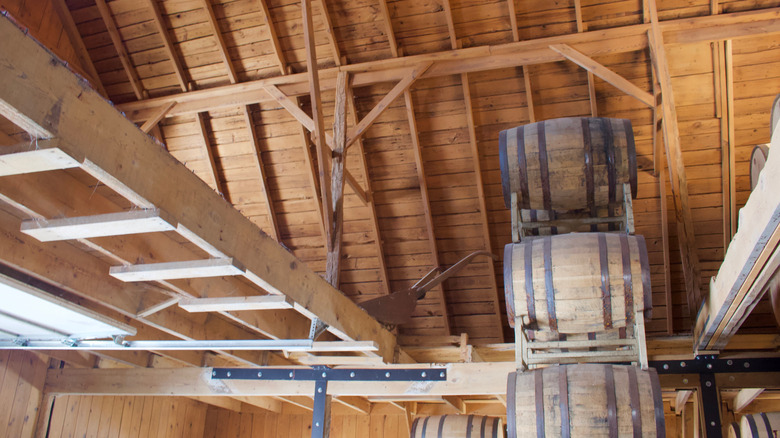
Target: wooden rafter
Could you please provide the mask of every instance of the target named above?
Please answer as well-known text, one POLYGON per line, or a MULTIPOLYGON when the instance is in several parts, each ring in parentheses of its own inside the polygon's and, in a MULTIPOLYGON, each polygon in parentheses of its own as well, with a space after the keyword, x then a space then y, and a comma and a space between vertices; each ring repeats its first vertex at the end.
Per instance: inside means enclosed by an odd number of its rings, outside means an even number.
POLYGON ((195 120, 202 143, 201 144, 205 160, 209 163, 209 177, 208 181, 211 186, 218 193, 223 194, 227 193, 223 189, 220 179, 217 165, 215 155, 210 142, 207 125, 206 116, 204 113, 198 113, 195 120))
MULTIPOLYGON (((493 254, 490 234, 490 223, 487 211, 487 205, 485 196, 481 162, 476 132, 468 74, 462 72, 461 77, 469 136, 469 140, 474 168, 484 244, 484 249, 493 254)), ((491 260, 488 264, 490 271, 489 277, 491 281, 491 295, 498 337, 502 343, 504 339, 503 333, 502 312, 500 306, 495 268, 491 260)), ((450 0, 444 0, 444 10, 446 14, 452 49, 458 49, 458 43, 451 6, 450 0)))
POLYGON ((723 205, 723 234, 724 250, 726 250, 736 231, 737 226, 735 148, 736 150, 734 107, 734 78, 732 48, 732 42, 729 40, 715 44, 718 51, 718 63, 719 91, 720 102, 716 102, 716 106, 721 108, 720 120, 721 130, 721 158, 722 166, 721 170, 723 205))
POLYGON ((399 57, 399 50, 396 38, 393 30, 391 18, 387 3, 387 0, 378 0, 380 8, 380 14, 384 23, 386 35, 387 35, 391 53, 393 57, 399 57))
POLYGON ((64 0, 53 0, 51 3, 62 24, 64 31, 72 45, 82 67, 86 70, 93 85, 105 97, 107 97, 107 93, 101 82, 99 74, 96 69, 71 14, 64 0))
POLYGON ((231 59, 229 51, 226 44, 212 5, 211 0, 201 0, 204 9, 208 17, 208 22, 217 41, 217 45, 228 75, 230 82, 234 84, 239 82, 235 67, 231 59))
POLYGON ((159 112, 150 119, 145 121, 143 125, 140 128, 143 132, 148 133, 158 125, 158 124, 175 105, 177 103, 174 101, 169 104, 161 108, 159 112))
POLYGON ((332 246, 331 234, 333 227, 332 222, 333 214, 330 193, 331 195, 329 173, 326 167, 327 162, 325 147, 325 130, 322 113, 322 106, 318 68, 311 5, 311 0, 301 0, 303 27, 307 67, 307 75, 310 93, 312 112, 313 129, 315 148, 317 152, 318 172, 320 184, 321 200, 323 207, 323 214, 326 233, 326 249, 331 252, 332 246))
MULTIPOLYGON (((61 63, 52 63, 48 53, 7 19, 0 19, 0 39, 8 42, 8 48, 0 53, 0 81, 6 85, 0 93, 0 113, 10 120, 23 121, 37 134, 58 138, 60 150, 67 155, 77 157, 82 168, 98 175, 103 183, 143 205, 159 205, 183 228, 197 231, 198 236, 214 248, 241 261, 248 272, 261 273, 265 291, 286 294, 297 303, 301 311, 314 315, 330 326, 330 332, 346 339, 371 339, 379 345, 379 355, 392 361, 395 348, 395 337, 348 299, 268 237, 258 233, 255 225, 211 191, 202 187, 188 169, 173 159, 152 140, 138 129, 86 84, 74 76, 61 63), (79 120, 92 119, 103 129, 85 129, 79 120), (188 188, 186 199, 182 199, 181 191, 171 185, 188 188), (52 111, 59 111, 59 117, 46 116, 52 111)), ((151 316, 161 315, 170 308, 151 316)))
POLYGON ((260 6, 262 14, 267 26, 269 33, 271 42, 273 46, 273 52, 278 64, 281 74, 284 75, 288 73, 288 67, 285 59, 283 50, 280 43, 278 34, 266 0, 257 0, 257 2, 260 6))
POLYGON ((664 143, 666 151, 677 223, 678 227, 678 238, 686 286, 688 309, 691 320, 695 321, 703 296, 700 285, 700 274, 693 222, 688 196, 687 178, 681 150, 679 130, 674 96, 662 31, 658 21, 655 0, 649 0, 649 6, 651 17, 651 27, 648 33, 652 63, 660 85, 662 103, 664 143))
POLYGON ((153 21, 162 40, 165 51, 173 65, 173 69, 180 87, 182 91, 186 92, 189 88, 189 82, 185 76, 186 71, 174 49, 174 45, 168 32, 166 23, 162 14, 157 0, 146 0, 147 4, 153 15, 153 21))
POLYGON ((336 66, 340 66, 342 63, 341 53, 339 48, 332 21, 327 5, 327 0, 318 0, 318 4, 325 23, 325 30, 328 37, 328 41, 334 60, 336 66))
MULTIPOLYGON (((605 55, 647 49, 649 24, 638 24, 629 26, 487 46, 471 47, 449 51, 373 61, 320 70, 322 90, 334 90, 338 70, 349 71, 354 87, 401 80, 407 73, 409 68, 434 63, 419 79, 431 78, 457 74, 560 61, 562 56, 548 48, 554 44, 569 44, 586 55, 605 55), (620 42, 605 46, 605 42, 620 42)), ((268 85, 275 85, 289 97, 309 94, 307 73, 301 73, 245 82, 238 85, 228 85, 178 94, 173 97, 163 97, 117 105, 132 120, 145 120, 145 112, 152 111, 171 100, 180 102, 169 116, 243 104, 258 103, 271 100, 263 90, 268 85)), ((665 21, 658 24, 670 43, 686 44, 727 38, 734 39, 753 35, 780 32, 780 8, 665 21)))
POLYGON ((276 216, 274 203, 271 197, 265 169, 257 133, 250 106, 244 106, 242 109, 244 120, 249 129, 250 141, 254 158, 254 163, 257 167, 260 178, 262 193, 266 206, 266 210, 270 225, 270 234, 276 241, 280 241, 280 236, 279 227, 276 216))
POLYGON ((130 82, 132 88, 137 99, 142 99, 149 96, 145 89, 138 76, 137 72, 127 51, 121 36, 114 20, 112 13, 105 0, 96 0, 96 5, 112 42, 130 82))
POLYGON ((533 96, 533 89, 531 83, 530 66, 523 66, 524 89, 526 95, 529 123, 535 123, 536 121, 533 96))
MULTIPOLYGON (((597 117, 598 113, 597 106, 597 99, 595 89, 595 82, 593 74, 589 69, 587 75, 589 96, 589 100, 591 111, 591 117, 597 117)), ((582 7, 581 0, 574 0, 575 10, 575 16, 577 28, 577 32, 580 33, 584 31, 584 24, 582 14, 582 7)))
POLYGON ((567 59, 571 61, 607 82, 651 108, 655 107, 654 99, 652 95, 606 67, 591 58, 564 44, 550 46, 551 49, 559 53, 567 59))
POLYGON ((331 194, 330 198, 332 215, 332 228, 329 234, 330 239, 326 261, 326 280, 335 287, 339 288, 339 278, 341 262, 344 213, 343 203, 344 176, 346 157, 346 141, 347 131, 346 124, 347 120, 346 113, 348 78, 347 72, 343 72, 339 75, 336 93, 333 132, 334 145, 333 149, 331 171, 331 194))

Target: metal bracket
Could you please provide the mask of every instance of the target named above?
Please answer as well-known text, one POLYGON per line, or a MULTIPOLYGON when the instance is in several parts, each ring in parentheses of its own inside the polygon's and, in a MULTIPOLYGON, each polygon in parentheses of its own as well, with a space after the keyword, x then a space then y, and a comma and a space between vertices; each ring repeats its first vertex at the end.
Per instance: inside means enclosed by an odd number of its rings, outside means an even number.
POLYGON ((318 318, 314 318, 311 322, 309 333, 309 339, 314 342, 320 335, 326 331, 329 326, 323 322, 318 318))
POLYGON ((377 368, 365 369, 332 368, 325 366, 315 366, 310 368, 214 368, 211 375, 211 379, 230 380, 272 380, 295 381, 315 381, 315 386, 311 438, 322 438, 326 436, 325 431, 329 429, 330 419, 330 406, 328 402, 327 387, 329 381, 447 381, 447 368, 428 368, 406 369, 393 368, 381 369, 377 368))

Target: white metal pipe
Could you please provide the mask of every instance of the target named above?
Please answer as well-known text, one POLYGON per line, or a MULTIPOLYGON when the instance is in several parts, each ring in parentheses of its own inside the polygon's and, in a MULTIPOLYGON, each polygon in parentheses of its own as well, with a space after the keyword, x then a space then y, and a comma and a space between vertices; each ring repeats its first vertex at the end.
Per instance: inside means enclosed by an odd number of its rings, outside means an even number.
POLYGON ((376 351, 378 347, 372 342, 351 342, 347 341, 325 342, 314 342, 308 339, 299 339, 295 340, 199 340, 191 341, 183 340, 166 341, 162 340, 142 341, 125 341, 121 344, 111 341, 75 341, 71 346, 61 341, 39 341, 31 340, 26 342, 0 341, 0 349, 57 350, 89 350, 112 351, 135 350, 264 350, 316 352, 320 351, 337 352, 376 351))

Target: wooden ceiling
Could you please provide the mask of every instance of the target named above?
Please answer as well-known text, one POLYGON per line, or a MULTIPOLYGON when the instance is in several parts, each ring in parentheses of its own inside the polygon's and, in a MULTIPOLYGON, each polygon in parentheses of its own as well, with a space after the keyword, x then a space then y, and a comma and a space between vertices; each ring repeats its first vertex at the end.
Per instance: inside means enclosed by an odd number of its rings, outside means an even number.
MULTIPOLYGON (((671 186, 662 182, 664 156, 654 152, 654 109, 630 95, 549 49, 549 44, 568 44, 647 93, 655 93, 647 39, 652 1, 375 0, 318 0, 312 4, 317 63, 322 81, 322 114, 327 132, 334 121, 336 72, 350 71, 353 85, 347 95, 347 126, 374 117, 376 104, 389 104, 347 152, 346 170, 354 179, 346 184, 343 208, 344 228, 339 289, 358 302, 409 287, 436 265, 450 265, 474 250, 488 249, 499 256, 510 239, 509 212, 503 205, 498 158, 498 132, 513 126, 550 118, 593 115, 631 119, 634 127, 639 165, 638 196, 634 203, 637 233, 647 238, 652 272, 654 313, 646 328, 651 336, 690 332, 691 326, 671 186)), ((168 151, 258 226, 318 273, 326 270, 326 241, 315 143, 300 121, 313 113, 306 80, 306 48, 299 0, 74 0, 46 2, 41 8, 25 7, 23 0, 2 0, 1 6, 126 114, 163 143, 168 151)), ((780 88, 780 36, 776 24, 779 1, 660 0, 658 4, 680 132, 680 148, 695 241, 688 239, 697 257, 702 286, 716 273, 736 224, 736 213, 749 194, 748 162, 753 145, 769 142, 769 109, 780 88)), ((399 329, 406 336, 455 335, 466 333, 474 342, 512 341, 505 314, 502 264, 478 260, 419 303, 413 322, 399 329)), ((768 304, 760 303, 742 330, 776 331, 768 304)), ((25 137, 19 128, 4 122, 0 128, 14 143, 25 137)))

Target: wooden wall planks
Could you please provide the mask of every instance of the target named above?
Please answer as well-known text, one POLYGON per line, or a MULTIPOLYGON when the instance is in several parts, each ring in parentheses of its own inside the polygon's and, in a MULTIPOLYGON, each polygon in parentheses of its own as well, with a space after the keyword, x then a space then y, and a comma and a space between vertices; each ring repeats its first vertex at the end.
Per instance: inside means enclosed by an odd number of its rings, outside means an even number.
POLYGON ((142 437, 178 438, 202 437, 206 421, 207 405, 189 399, 174 397, 75 396, 61 396, 55 398, 50 419, 48 438, 80 436, 142 437))
POLYGON ((35 431, 35 426, 42 397, 42 392, 49 361, 34 353, 15 350, 0 350, 0 437, 32 437, 35 431))

